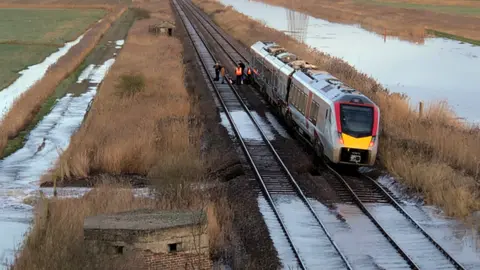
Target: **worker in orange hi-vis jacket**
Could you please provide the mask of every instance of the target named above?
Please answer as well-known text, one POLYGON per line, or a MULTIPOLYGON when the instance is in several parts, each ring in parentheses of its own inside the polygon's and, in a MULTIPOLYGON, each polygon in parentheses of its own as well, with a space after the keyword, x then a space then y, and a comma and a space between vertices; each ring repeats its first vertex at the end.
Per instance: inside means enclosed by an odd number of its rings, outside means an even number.
POLYGON ((246 83, 249 84, 253 83, 252 82, 252 77, 253 71, 251 67, 248 67, 246 71, 247 77, 246 83))
POLYGON ((239 65, 238 64, 235 70, 236 79, 236 83, 237 85, 241 85, 242 83, 242 75, 243 75, 241 66, 239 65))

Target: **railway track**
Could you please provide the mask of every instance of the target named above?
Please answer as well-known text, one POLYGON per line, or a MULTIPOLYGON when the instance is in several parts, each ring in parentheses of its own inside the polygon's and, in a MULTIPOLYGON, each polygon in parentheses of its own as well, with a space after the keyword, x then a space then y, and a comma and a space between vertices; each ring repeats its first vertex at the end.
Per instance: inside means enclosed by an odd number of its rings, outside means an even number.
POLYGON ((218 29, 220 28, 210 20, 206 14, 199 9, 199 8, 189 1, 181 0, 177 0, 180 2, 188 9, 195 18, 201 22, 203 27, 212 35, 221 48, 232 61, 235 65, 240 60, 247 64, 250 62, 247 56, 247 50, 238 44, 233 44, 236 42, 228 36, 224 34, 222 29, 218 29))
POLYGON ((385 236, 390 239, 399 251, 404 253, 408 258, 410 266, 415 269, 466 269, 456 260, 431 237, 401 206, 381 185, 371 178, 360 173, 356 173, 352 175, 338 172, 329 165, 325 165, 336 177, 338 181, 332 184, 339 195, 344 198, 349 196, 352 202, 359 206, 362 210, 385 236))
MULTIPOLYGON (((316 215, 307 199, 269 141, 262 129, 231 84, 223 84, 213 81, 212 77, 208 76, 209 83, 214 89, 221 104, 235 132, 247 159, 255 173, 265 197, 276 216, 295 256, 296 260, 291 266, 303 269, 352 269, 349 263, 333 241, 321 221, 316 215), (302 208, 297 210, 307 214, 303 215, 303 219, 295 221, 297 227, 292 225, 292 220, 286 223, 285 218, 287 213, 277 207, 280 200, 285 199, 285 195, 300 199, 303 203, 302 208), (249 119, 248 123, 242 118, 241 126, 233 114, 240 111, 248 115, 249 119), (298 227, 303 227, 306 223, 311 225, 310 231, 312 235, 305 235, 304 230, 298 230, 298 227), (258 139, 251 140, 252 133, 256 133, 258 139), (244 136, 247 131, 249 136, 244 136), (312 251, 316 256, 311 256, 312 251), (301 246, 298 241, 302 241, 301 246)), ((188 18, 177 1, 173 0, 174 5, 185 27, 199 57, 204 69, 208 73, 209 68, 213 66, 215 61, 214 57, 210 52, 203 39, 188 18)))
MULTIPOLYGON (((278 220, 297 260, 298 266, 304 269, 315 266, 325 270, 326 265, 336 265, 336 270, 341 265, 349 269, 353 269, 346 257, 340 250, 311 205, 271 144, 260 126, 247 108, 234 86, 229 84, 225 85, 214 82, 210 76, 209 79, 235 132, 240 141, 241 146, 259 181, 263 192, 278 220), (303 201, 305 209, 310 215, 308 223, 315 222, 322 228, 324 240, 328 240, 323 243, 324 248, 321 253, 329 254, 321 265, 310 265, 307 259, 302 256, 302 248, 295 244, 295 237, 286 223, 281 212, 276 206, 276 196, 285 194, 298 197, 303 201), (250 126, 254 128, 262 140, 243 140, 242 132, 235 123, 235 119, 231 113, 243 110, 249 117, 251 121, 250 126), (331 262, 333 253, 337 253, 335 262, 331 262)), ((341 197, 348 197, 374 225, 412 269, 465 269, 446 251, 412 218, 408 215, 389 193, 382 188, 376 181, 363 175, 349 176, 339 173, 327 165, 328 169, 337 177, 338 181, 332 185, 341 197), (381 212, 375 211, 381 208, 381 212)), ((179 0, 174 0, 174 4, 182 19, 191 39, 195 46, 207 73, 209 69, 214 63, 214 57, 200 33, 190 21, 183 10, 187 10, 222 50, 227 57, 232 61, 232 65, 240 60, 248 64, 247 54, 237 47, 208 17, 189 1, 179 0)))

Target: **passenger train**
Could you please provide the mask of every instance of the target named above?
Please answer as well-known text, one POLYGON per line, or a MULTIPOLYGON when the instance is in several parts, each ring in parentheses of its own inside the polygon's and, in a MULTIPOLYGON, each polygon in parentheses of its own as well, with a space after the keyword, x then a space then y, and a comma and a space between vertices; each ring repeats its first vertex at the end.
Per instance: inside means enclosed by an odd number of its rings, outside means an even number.
POLYGON ((268 99, 269 103, 276 108, 289 125, 311 142, 315 149, 315 153, 320 157, 325 156, 333 163, 350 164, 357 166, 373 166, 377 157, 380 114, 378 106, 367 97, 358 91, 348 86, 332 75, 299 58, 274 42, 259 41, 251 46, 252 58, 250 64, 254 70, 253 79, 268 99))

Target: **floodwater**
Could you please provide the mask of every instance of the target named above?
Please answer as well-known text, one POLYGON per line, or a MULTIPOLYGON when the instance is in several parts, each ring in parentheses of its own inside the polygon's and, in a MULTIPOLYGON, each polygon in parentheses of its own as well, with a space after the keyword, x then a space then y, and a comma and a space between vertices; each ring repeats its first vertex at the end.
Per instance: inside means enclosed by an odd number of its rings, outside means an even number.
POLYGON ((418 224, 424 228, 427 233, 431 236, 448 252, 467 269, 480 269, 480 242, 478 236, 478 232, 477 228, 479 223, 479 213, 475 213, 468 218, 468 222, 463 222, 453 218, 446 217, 438 207, 423 204, 423 200, 419 194, 413 194, 407 191, 406 187, 398 182, 392 177, 387 176, 383 176, 378 179, 380 184, 393 193, 396 197, 400 199, 403 208, 418 224))
POLYGON ((27 91, 38 81, 43 78, 49 68, 59 60, 63 56, 67 54, 70 49, 81 41, 86 32, 73 41, 67 43, 57 51, 48 56, 44 61, 38 64, 30 66, 24 70, 19 72, 20 76, 10 85, 4 89, 0 91, 0 121, 2 120, 11 108, 14 103, 23 93, 27 91))
POLYGON ((371 76, 393 92, 405 93, 409 96, 412 106, 417 106, 419 101, 434 102, 441 100, 446 100, 459 117, 463 117, 470 122, 480 123, 480 110, 476 104, 477 100, 473 97, 480 95, 480 47, 452 40, 440 38, 428 38, 421 44, 400 40, 394 37, 384 37, 368 31, 357 25, 350 25, 333 23, 281 7, 273 6, 264 3, 246 0, 218 0, 225 5, 230 5, 236 10, 264 23, 269 27, 282 31, 313 48, 344 60, 360 71, 371 76))
MULTIPOLYGON (((248 114, 244 111, 232 111, 230 113, 232 117, 235 124, 240 131, 241 136, 244 140, 263 141, 263 139, 260 133, 256 127, 248 114)), ((251 111, 252 115, 259 124, 265 134, 267 139, 271 141, 275 139, 275 136, 271 129, 269 124, 260 116, 255 112, 251 111)), ((236 136, 226 114, 222 112, 220 113, 221 119, 221 123, 227 130, 230 136, 236 136)), ((279 129, 282 126, 278 125, 279 129)))
MULTIPOLYGON (((39 181, 41 176, 48 172, 54 165, 61 152, 65 150, 68 146, 72 135, 80 126, 87 111, 88 106, 96 94, 97 88, 116 59, 112 58, 98 65, 88 66, 82 73, 77 82, 81 84, 83 80, 88 80, 88 89, 82 94, 77 96, 70 93, 63 97, 58 99, 51 112, 43 118, 35 128, 31 131, 23 148, 0 161, 0 228, 2 239, 0 246, 0 263, 7 261, 11 263, 14 256, 14 251, 21 243, 24 234, 29 227, 32 217, 32 204, 39 195, 39 181)), ((60 197, 82 196, 89 188, 60 188, 58 192, 60 197)), ((40 188, 47 196, 51 196, 53 192, 51 188, 40 188)))

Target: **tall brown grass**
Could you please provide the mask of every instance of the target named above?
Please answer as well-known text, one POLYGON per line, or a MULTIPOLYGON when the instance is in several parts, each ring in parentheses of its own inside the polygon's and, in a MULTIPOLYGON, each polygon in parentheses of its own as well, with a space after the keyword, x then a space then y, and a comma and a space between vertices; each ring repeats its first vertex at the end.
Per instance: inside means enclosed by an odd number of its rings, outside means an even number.
MULTIPOLYGON (((364 28, 382 35, 386 32, 387 36, 395 36, 401 39, 423 43, 424 39, 427 35, 425 28, 432 29, 451 34, 476 40, 480 40, 480 18, 474 17, 463 16, 459 14, 453 14, 437 13, 432 11, 424 10, 407 9, 378 4, 367 1, 356 1, 352 0, 340 1, 316 0, 254 0, 261 2, 285 7, 305 13, 315 17, 320 18, 339 23, 359 24, 364 28)), ((438 0, 435 5, 441 5, 438 0)), ((409 0, 404 2, 413 2, 409 0)))
MULTIPOLYGON (((54 198, 49 199, 41 198, 35 207, 34 222, 18 254, 11 269, 131 269, 139 269, 143 262, 142 258, 134 255, 113 259, 106 254, 93 253, 86 245, 83 240, 83 226, 85 217, 101 214, 114 213, 140 209, 170 210, 174 209, 189 210, 202 210, 208 213, 206 229, 204 226, 198 228, 206 231, 211 238, 210 243, 212 247, 219 247, 223 244, 220 240, 223 232, 219 230, 218 215, 217 211, 212 211, 217 203, 224 200, 224 194, 221 189, 214 192, 199 192, 188 186, 183 186, 178 183, 167 192, 159 188, 159 193, 155 198, 135 197, 131 186, 120 183, 127 181, 120 179, 113 180, 106 176, 97 186, 81 198, 58 199, 54 198)), ((229 207, 225 204, 223 210, 229 207)), ((228 224, 228 220, 223 219, 228 224)))
POLYGON ((109 11, 113 11, 116 5, 114 4, 101 4, 97 3, 91 4, 84 4, 86 3, 81 4, 75 3, 77 4, 67 3, 63 4, 44 2, 46 3, 7 3, 3 2, 5 3, 0 3, 0 8, 4 9, 11 8, 20 8, 43 9, 63 9, 67 8, 78 9, 104 9, 109 11))
POLYGON ((379 105, 381 112, 380 162, 393 174, 412 188, 424 192, 427 202, 442 206, 447 214, 462 216, 468 215, 472 210, 480 209, 476 187, 479 180, 480 140, 479 130, 457 122, 454 115, 444 103, 432 104, 426 107, 423 118, 419 118, 417 113, 409 107, 407 101, 401 95, 389 93, 372 78, 359 72, 342 60, 311 49, 282 33, 267 27, 213 0, 194 0, 213 20, 235 38, 247 46, 251 45, 259 40, 271 40, 280 44, 290 51, 313 62, 351 86, 361 91, 379 105))
POLYGON ((93 190, 82 198, 70 199, 42 199, 37 203, 33 225, 16 257, 12 269, 133 269, 134 261, 112 261, 112 266, 107 263, 108 259, 101 254, 94 254, 86 248, 83 242, 83 221, 87 216, 105 213, 112 213, 142 208, 147 208, 151 209, 156 207, 156 203, 153 199, 135 198, 131 189, 125 189, 129 186, 114 185, 103 185, 93 190))
POLYGON ((182 62, 182 44, 177 38, 165 36, 154 36, 148 32, 148 26, 163 19, 172 19, 170 5, 158 4, 149 8, 153 18, 136 21, 129 31, 125 44, 119 56, 104 80, 93 103, 92 107, 83 125, 72 138, 69 148, 62 154, 55 174, 65 179, 80 178, 98 173, 154 175, 157 170, 191 170, 203 166, 195 160, 199 147, 191 145, 192 139, 200 128, 190 128, 195 121, 191 107, 192 101, 184 85, 184 76, 185 68, 182 62), (143 90, 131 96, 117 95, 123 74, 133 74, 142 75, 144 82, 143 90), (177 168, 179 162, 184 163, 184 168, 177 168))
POLYGON ((55 64, 50 67, 43 78, 17 99, 10 110, 0 123, 0 152, 2 152, 6 146, 9 139, 13 138, 31 122, 42 105, 53 92, 60 82, 71 74, 82 62, 87 55, 91 52, 104 33, 109 29, 111 25, 126 9, 125 7, 118 7, 111 12, 100 22, 87 32, 79 43, 71 48, 69 52, 58 60, 55 64))

